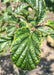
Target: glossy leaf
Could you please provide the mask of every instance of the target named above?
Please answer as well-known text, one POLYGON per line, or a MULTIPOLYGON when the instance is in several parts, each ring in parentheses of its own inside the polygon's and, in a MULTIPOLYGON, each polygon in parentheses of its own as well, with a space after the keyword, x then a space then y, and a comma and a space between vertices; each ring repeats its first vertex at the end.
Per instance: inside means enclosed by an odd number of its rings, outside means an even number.
POLYGON ((14 64, 18 67, 19 67, 24 70, 30 70, 34 69, 40 60, 40 49, 41 41, 41 37, 40 32, 39 32, 35 30, 34 30, 32 34, 28 28, 20 28, 16 31, 15 35, 14 40, 12 44, 12 46, 10 52, 11 58, 14 64))

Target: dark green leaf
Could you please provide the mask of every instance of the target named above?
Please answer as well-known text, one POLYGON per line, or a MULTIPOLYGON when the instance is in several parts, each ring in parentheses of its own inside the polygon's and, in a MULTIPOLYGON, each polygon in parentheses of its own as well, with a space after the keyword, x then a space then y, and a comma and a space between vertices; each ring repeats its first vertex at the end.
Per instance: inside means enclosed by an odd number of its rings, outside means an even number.
POLYGON ((14 64, 24 70, 30 70, 34 69, 40 60, 40 49, 41 41, 41 37, 40 32, 39 32, 35 30, 34 30, 32 34, 28 28, 21 28, 17 30, 15 34, 14 41, 13 41, 10 53, 11 54, 11 58, 14 64))

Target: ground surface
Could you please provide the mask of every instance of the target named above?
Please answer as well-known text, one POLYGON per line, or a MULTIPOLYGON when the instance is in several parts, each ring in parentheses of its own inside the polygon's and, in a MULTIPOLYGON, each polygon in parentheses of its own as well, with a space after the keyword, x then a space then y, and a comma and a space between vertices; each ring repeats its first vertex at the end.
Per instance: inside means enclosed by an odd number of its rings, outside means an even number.
MULTIPOLYGON (((27 71, 26 73, 23 71, 17 68, 14 68, 14 66, 10 58, 10 54, 9 51, 2 57, 0 59, 0 75, 28 75, 28 74, 31 75, 54 75, 54 48, 49 47, 47 44, 47 40, 44 40, 41 46, 41 58, 39 63, 37 67, 35 67, 37 68, 31 71, 27 71), (17 69, 18 72, 14 71, 17 69), (18 73, 19 71, 19 74, 18 73)), ((45 21, 43 22, 46 22, 48 18, 49 19, 52 19, 54 22, 54 14, 48 11, 47 13, 47 17, 45 21)), ((0 8, 3 9, 5 8, 4 5, 3 6, 1 2, 0 4, 0 8)), ((1 1, 2 0, 0 0, 0 1, 1 1)))

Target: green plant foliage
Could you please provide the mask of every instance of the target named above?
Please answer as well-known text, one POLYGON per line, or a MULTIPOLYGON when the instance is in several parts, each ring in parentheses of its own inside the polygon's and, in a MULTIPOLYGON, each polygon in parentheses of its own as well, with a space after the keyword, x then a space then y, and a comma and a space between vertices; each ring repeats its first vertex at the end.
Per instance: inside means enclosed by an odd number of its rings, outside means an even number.
MULTIPOLYGON (((11 45, 11 38, 4 35, 0 35, 0 52, 1 54, 4 50, 5 53, 6 49, 7 48, 11 45)), ((7 51, 8 51, 8 50, 7 49, 7 51)))
POLYGON ((23 27, 27 27, 25 26, 27 25, 25 21, 21 21, 20 23, 19 21, 19 28, 23 27))
POLYGON ((35 30, 34 30, 32 34, 28 28, 20 28, 22 29, 18 29, 15 34, 14 41, 13 41, 10 53, 11 54, 11 58, 15 65, 19 67, 24 70, 30 70, 34 69, 40 60, 40 49, 41 41, 41 37, 40 32, 39 32, 35 30))
POLYGON ((1 10, 0 13, 0 55, 7 51, 8 51, 8 50, 11 45, 10 55, 13 62, 17 67, 19 67, 24 70, 30 70, 34 69, 40 60, 40 56, 41 52, 40 49, 41 41, 42 37, 44 37, 48 35, 51 35, 49 36, 54 37, 54 22, 53 22, 50 20, 49 19, 47 23, 48 25, 43 26, 42 24, 40 27, 40 23, 43 22, 44 18, 45 20, 46 14, 46 7, 45 2, 44 0, 12 0, 13 4, 12 2, 13 5, 11 6, 10 0, 3 0, 3 3, 6 5, 6 9, 1 10), (19 1, 19 2, 18 6, 16 3, 19 1))
POLYGON ((47 24, 51 27, 52 27, 53 30, 54 28, 54 22, 53 21, 49 19, 46 24, 47 24))
POLYGON ((14 26, 9 26, 8 28, 7 26, 6 33, 8 36, 13 36, 14 32, 16 31, 16 27, 14 26))
POLYGON ((19 1, 17 0, 13 0, 13 4, 17 4, 15 3, 19 1))
POLYGON ((34 11, 33 10, 34 16, 34 20, 36 24, 37 24, 43 21, 46 16, 46 8, 44 0, 24 0, 28 3, 28 7, 29 5, 34 11))
POLYGON ((8 12, 6 12, 2 15, 2 19, 0 20, 7 22, 8 22, 8 21, 11 17, 9 14, 8 16, 8 12))
POLYGON ((49 21, 48 19, 46 24, 50 27, 50 32, 51 34, 50 35, 53 40, 54 40, 54 22, 53 21, 49 19, 49 21))
POLYGON ((8 13, 13 13, 12 8, 10 5, 6 10, 8 13))
POLYGON ((52 35, 53 34, 50 35, 53 40, 54 40, 54 34, 52 35))
POLYGON ((48 27, 44 26, 41 26, 37 28, 41 33, 41 34, 44 40, 45 39, 46 39, 48 35, 52 37, 53 39, 54 37, 54 31, 51 27, 47 26, 48 27))
POLYGON ((46 35, 53 34, 54 34, 54 30, 52 28, 43 26, 41 26, 37 28, 38 30, 42 32, 48 34, 46 35))
POLYGON ((24 8, 28 7, 28 4, 26 3, 23 4, 17 7, 17 10, 16 8, 15 13, 20 14, 20 13, 24 8))

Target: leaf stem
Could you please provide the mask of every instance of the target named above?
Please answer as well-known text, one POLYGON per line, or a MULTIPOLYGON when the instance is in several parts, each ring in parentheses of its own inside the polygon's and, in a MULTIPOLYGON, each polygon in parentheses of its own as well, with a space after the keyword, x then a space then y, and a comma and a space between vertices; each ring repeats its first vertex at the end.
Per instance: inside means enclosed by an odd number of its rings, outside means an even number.
POLYGON ((52 28, 53 30, 54 28, 50 27, 52 26, 46 25, 38 25, 34 27, 37 28, 41 26, 46 26, 47 28, 47 26, 52 28))

